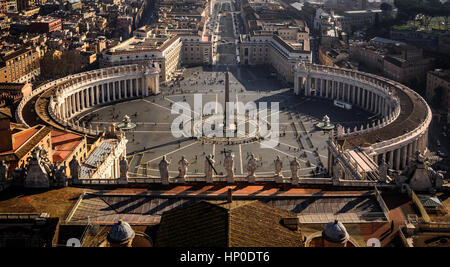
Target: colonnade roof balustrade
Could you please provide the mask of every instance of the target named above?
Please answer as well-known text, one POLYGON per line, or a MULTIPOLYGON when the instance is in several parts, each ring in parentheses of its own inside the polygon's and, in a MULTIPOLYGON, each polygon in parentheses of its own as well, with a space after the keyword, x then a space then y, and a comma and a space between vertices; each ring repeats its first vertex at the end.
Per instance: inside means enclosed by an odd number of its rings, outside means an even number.
POLYGON ((372 74, 352 70, 307 63, 296 65, 296 71, 305 71, 311 73, 320 73, 338 77, 346 76, 346 78, 350 77, 355 80, 365 81, 364 83, 372 85, 379 89, 384 91, 391 99, 400 103, 400 113, 392 122, 383 127, 355 135, 347 135, 341 139, 345 140, 343 148, 367 147, 371 146, 374 149, 378 149, 384 146, 398 142, 407 141, 408 138, 418 134, 425 133, 431 121, 431 111, 427 103, 420 95, 409 88, 397 82, 372 74))
MULTIPOLYGON (((51 100, 64 93, 72 93, 86 88, 86 86, 102 81, 104 79, 111 79, 131 76, 138 73, 143 74, 157 74, 158 71, 147 66, 135 64, 131 65, 123 65, 89 71, 70 75, 47 83, 40 86, 34 90, 27 96, 21 100, 16 111, 16 120, 21 123, 29 127, 29 125, 24 117, 22 112, 25 106, 31 99, 41 95, 45 92, 49 96, 51 100)), ((45 112, 46 108, 34 107, 39 117, 49 124, 55 126, 53 121, 49 121, 51 116, 51 118, 55 119, 55 113, 53 110, 49 110, 49 116, 46 114, 39 114, 39 112, 45 112)), ((36 104, 43 103, 48 105, 50 101, 39 101, 40 97, 36 100, 36 104)), ((55 122, 61 123, 60 119, 55 122)), ((60 128, 64 128, 63 124, 60 128)))

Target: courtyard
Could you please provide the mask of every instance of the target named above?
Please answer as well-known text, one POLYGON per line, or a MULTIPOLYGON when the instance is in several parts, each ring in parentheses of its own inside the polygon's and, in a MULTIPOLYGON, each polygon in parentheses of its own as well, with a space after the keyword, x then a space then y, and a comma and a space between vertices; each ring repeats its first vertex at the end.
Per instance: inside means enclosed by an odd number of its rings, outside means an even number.
POLYGON ((215 165, 218 175, 224 173, 223 161, 226 153, 234 153, 235 175, 247 175, 247 162, 252 153, 258 160, 256 175, 269 176, 274 174, 274 159, 278 154, 283 162, 283 175, 290 178, 289 164, 296 156, 301 166, 299 174, 305 177, 325 177, 327 156, 326 141, 330 135, 316 128, 315 124, 321 121, 324 115, 328 115, 334 125, 340 124, 346 127, 352 127, 366 123, 372 115, 356 108, 349 110, 341 109, 333 105, 332 101, 316 98, 307 98, 294 95, 291 88, 271 75, 272 70, 263 67, 249 68, 234 66, 230 68, 229 67, 195 67, 184 69, 183 75, 184 79, 161 86, 161 94, 100 107, 81 114, 77 119, 91 124, 94 128, 98 125, 100 129, 106 128, 113 123, 120 123, 127 114, 137 126, 133 129, 125 132, 128 140, 127 153, 130 177, 159 177, 158 165, 164 155, 170 161, 169 174, 174 177, 178 175, 178 162, 183 155, 189 162, 188 175, 202 176, 204 172, 205 155, 214 155, 215 165), (186 137, 177 138, 172 135, 171 124, 178 114, 171 114, 171 106, 178 102, 187 102, 193 108, 194 94, 201 94, 203 105, 208 102, 224 103, 225 75, 226 68, 230 73, 230 101, 239 101, 245 103, 253 100, 258 106, 260 102, 267 102, 268 110, 266 120, 270 122, 270 102, 279 102, 279 133, 280 131, 279 144, 273 148, 262 148, 258 141, 238 144, 219 144, 201 141, 186 137))

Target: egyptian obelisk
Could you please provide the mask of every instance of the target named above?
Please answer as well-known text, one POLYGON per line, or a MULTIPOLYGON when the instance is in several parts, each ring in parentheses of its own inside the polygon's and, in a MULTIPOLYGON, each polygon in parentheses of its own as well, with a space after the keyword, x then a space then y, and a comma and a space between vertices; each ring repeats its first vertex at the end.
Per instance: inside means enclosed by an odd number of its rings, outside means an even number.
POLYGON ((227 104, 229 101, 229 75, 228 68, 227 71, 225 73, 225 97, 224 114, 224 126, 223 130, 225 134, 227 127, 227 116, 228 118, 227 109, 227 104))

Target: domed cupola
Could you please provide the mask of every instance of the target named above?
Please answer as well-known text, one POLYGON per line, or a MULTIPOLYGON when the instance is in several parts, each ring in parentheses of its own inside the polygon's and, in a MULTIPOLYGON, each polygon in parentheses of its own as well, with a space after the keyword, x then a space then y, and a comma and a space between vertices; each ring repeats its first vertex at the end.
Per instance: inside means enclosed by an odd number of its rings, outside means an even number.
POLYGON ((342 223, 337 220, 333 221, 335 222, 328 223, 322 233, 322 237, 328 242, 342 244, 347 242, 349 238, 349 235, 345 227, 342 223))
POLYGON ((123 245, 127 244, 128 243, 135 237, 135 233, 134 231, 128 223, 121 220, 120 219, 117 223, 112 226, 107 236, 107 240, 110 244, 123 245))

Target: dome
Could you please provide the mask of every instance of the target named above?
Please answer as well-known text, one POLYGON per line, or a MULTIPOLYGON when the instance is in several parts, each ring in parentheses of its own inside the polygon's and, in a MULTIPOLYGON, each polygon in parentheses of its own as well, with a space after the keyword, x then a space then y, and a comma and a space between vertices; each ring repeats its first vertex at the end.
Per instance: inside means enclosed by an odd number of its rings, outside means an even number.
POLYGON ((328 223, 322 233, 322 237, 326 240, 333 243, 344 243, 348 241, 349 235, 346 230, 345 226, 341 223, 336 220, 334 222, 328 223))
POLYGON ((108 242, 118 244, 123 244, 127 243, 134 238, 135 234, 135 233, 131 227, 128 223, 121 220, 120 219, 117 223, 112 226, 107 236, 107 238, 108 242))

